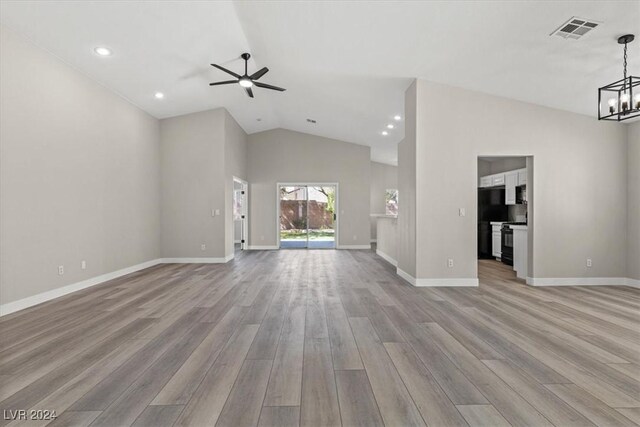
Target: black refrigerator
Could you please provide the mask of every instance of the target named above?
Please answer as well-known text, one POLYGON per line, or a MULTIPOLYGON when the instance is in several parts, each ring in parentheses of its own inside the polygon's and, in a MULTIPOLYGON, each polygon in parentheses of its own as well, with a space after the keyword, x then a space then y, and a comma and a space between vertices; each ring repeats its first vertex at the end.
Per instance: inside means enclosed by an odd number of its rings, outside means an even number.
POLYGON ((493 258, 492 253, 492 228, 489 222, 496 221, 508 221, 508 207, 505 203, 505 188, 478 188, 478 258, 483 259, 493 258))

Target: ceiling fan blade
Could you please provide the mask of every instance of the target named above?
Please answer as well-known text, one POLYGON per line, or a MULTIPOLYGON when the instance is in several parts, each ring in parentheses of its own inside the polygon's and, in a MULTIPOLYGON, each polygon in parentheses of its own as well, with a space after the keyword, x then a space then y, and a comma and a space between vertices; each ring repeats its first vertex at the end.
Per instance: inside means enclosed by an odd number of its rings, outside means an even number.
POLYGON ((245 88, 247 94, 250 98, 254 98, 254 96, 251 88, 250 87, 246 87, 248 88, 245 88))
POLYGON ((253 84, 258 87, 268 89, 280 91, 285 91, 286 89, 275 86, 270 85, 268 84, 257 82, 254 81, 253 84))
POLYGON ((215 82, 208 84, 211 86, 219 85, 223 85, 235 83, 238 83, 238 80, 228 80, 230 81, 225 81, 215 82))
POLYGON ((250 76, 248 77, 252 80, 256 80, 260 78, 270 70, 267 67, 263 67, 263 68, 256 72, 250 76))
POLYGON ((240 77, 241 76, 223 67, 216 64, 209 64, 211 65, 237 78, 238 80, 240 77))

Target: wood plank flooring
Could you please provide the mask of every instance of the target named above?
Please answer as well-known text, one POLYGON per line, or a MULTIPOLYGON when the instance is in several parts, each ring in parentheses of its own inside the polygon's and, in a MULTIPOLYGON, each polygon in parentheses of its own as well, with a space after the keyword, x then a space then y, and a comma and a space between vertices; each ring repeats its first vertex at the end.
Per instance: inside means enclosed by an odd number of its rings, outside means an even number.
POLYGON ((508 267, 490 260, 479 262, 480 288, 414 288, 398 277, 393 268, 372 251, 284 250, 240 252, 232 263, 216 265, 160 265, 0 318, 0 426, 340 426, 640 426, 640 290, 628 287, 528 287, 508 267), (10 419, 19 410, 56 410, 57 420, 10 419))

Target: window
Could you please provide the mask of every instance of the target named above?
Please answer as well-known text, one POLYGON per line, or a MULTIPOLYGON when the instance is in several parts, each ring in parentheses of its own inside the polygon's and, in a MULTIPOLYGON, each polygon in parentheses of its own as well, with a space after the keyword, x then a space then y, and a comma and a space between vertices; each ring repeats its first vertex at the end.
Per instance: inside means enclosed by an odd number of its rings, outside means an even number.
POLYGON ((388 215, 398 215, 398 189, 387 189, 385 193, 385 213, 388 215))

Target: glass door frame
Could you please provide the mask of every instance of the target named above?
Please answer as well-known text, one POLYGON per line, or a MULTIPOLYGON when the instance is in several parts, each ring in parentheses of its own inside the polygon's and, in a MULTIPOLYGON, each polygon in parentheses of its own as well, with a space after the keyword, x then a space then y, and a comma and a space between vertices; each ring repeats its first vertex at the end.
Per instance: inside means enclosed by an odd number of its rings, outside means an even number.
MULTIPOLYGON (((234 207, 235 199, 235 182, 239 183, 241 186, 240 190, 243 192, 243 196, 241 212, 241 241, 240 245, 242 250, 249 250, 249 189, 248 182, 235 176, 232 176, 233 187, 232 194, 233 192, 232 201, 232 207, 234 207)), ((234 242, 234 249, 235 247, 235 218, 233 217, 234 213, 232 211, 232 217, 233 231, 232 238, 234 242)))
MULTIPOLYGON (((335 187, 335 204, 334 233, 334 249, 339 249, 339 219, 340 215, 339 204, 339 182, 277 182, 275 190, 276 196, 276 246, 279 250, 281 247, 280 235, 281 217, 281 212, 280 203, 281 199, 280 192, 281 187, 335 187)), ((307 234, 308 232, 308 223, 307 225, 307 234)), ((308 199, 308 193, 307 195, 307 201, 308 199)))

